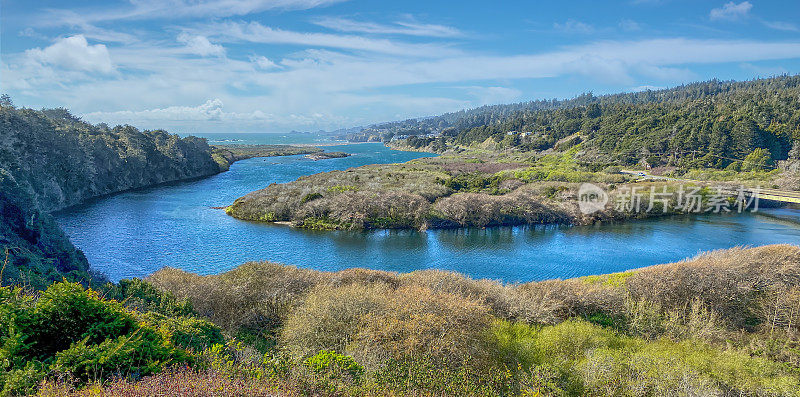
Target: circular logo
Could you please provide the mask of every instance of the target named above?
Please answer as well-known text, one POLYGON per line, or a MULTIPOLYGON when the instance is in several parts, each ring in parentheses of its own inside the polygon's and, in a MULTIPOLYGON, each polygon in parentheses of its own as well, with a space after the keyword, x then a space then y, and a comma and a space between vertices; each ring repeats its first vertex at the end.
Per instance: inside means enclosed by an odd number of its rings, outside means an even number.
POLYGON ((580 211, 584 214, 588 215, 604 209, 609 199, 608 195, 602 188, 590 183, 584 183, 579 187, 578 194, 578 202, 580 211))

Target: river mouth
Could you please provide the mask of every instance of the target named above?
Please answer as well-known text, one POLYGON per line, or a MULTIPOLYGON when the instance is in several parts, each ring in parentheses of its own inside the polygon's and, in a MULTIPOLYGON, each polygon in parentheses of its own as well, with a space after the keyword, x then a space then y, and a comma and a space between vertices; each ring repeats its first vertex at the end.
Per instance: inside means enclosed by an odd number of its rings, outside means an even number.
POLYGON ((146 276, 167 265, 200 274, 215 274, 229 270, 247 261, 270 261, 329 271, 358 267, 401 272, 433 268, 460 272, 472 277, 518 282, 609 273, 678 260, 709 250, 780 243, 800 244, 800 225, 792 220, 800 219, 800 211, 793 209, 769 209, 757 214, 679 216, 596 226, 558 226, 554 225, 435 230, 316 231, 301 230, 282 225, 246 222, 234 219, 215 207, 227 206, 236 198, 273 183, 288 182, 305 175, 369 164, 404 162, 431 154, 390 150, 379 143, 329 147, 325 149, 350 153, 351 157, 316 161, 299 156, 257 158, 236 162, 228 172, 204 179, 132 191, 96 200, 55 214, 57 220, 72 240, 87 256, 94 269, 106 274, 111 280, 146 276))

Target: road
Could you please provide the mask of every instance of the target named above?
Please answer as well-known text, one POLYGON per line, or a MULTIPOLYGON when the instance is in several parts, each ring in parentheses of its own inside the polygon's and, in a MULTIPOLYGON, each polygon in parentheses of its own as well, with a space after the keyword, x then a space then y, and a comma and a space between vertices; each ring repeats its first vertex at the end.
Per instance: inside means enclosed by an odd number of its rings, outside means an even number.
MULTIPOLYGON (((783 190, 758 188, 745 188, 743 190, 745 194, 758 195, 759 200, 760 199, 791 203, 800 203, 800 192, 783 190)), ((643 171, 629 170, 621 170, 620 173, 636 176, 644 180, 663 180, 687 182, 697 184, 707 184, 712 183, 709 181, 701 181, 685 179, 679 179, 649 174, 643 171)), ((739 190, 730 192, 738 194, 739 190)))

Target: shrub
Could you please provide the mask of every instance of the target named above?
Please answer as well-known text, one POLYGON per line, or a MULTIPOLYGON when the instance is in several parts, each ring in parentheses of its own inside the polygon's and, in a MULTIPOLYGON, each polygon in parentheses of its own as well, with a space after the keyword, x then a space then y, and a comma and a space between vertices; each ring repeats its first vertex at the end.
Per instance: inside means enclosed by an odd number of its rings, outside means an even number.
POLYGON ((0 385, 6 394, 28 392, 48 373, 56 373, 85 382, 91 380, 101 381, 114 377, 138 377, 159 371, 163 366, 178 363, 190 363, 194 361, 190 354, 176 343, 196 348, 203 337, 220 340, 219 329, 204 320, 170 318, 156 313, 136 314, 127 310, 119 302, 104 300, 94 290, 87 290, 75 283, 62 282, 51 285, 40 296, 27 296, 20 289, 0 288, 0 356, 3 371, 0 375, 0 385), (149 318, 160 323, 158 327, 139 320, 136 315, 149 318))
POLYGON ((56 353, 53 369, 59 372, 67 373, 82 381, 97 380, 125 377, 135 379, 158 372, 162 367, 184 362, 192 362, 191 357, 184 351, 164 341, 163 335, 150 328, 140 328, 131 334, 107 339, 98 344, 89 345, 84 339, 74 344, 68 349, 56 353))
POLYGON ((201 352, 216 344, 223 344, 225 341, 220 328, 206 320, 187 317, 169 317, 156 313, 149 313, 141 316, 141 320, 149 326, 159 330, 164 334, 169 336, 172 343, 178 346, 194 352, 201 352))
POLYGON ((384 312, 387 306, 389 290, 381 286, 368 286, 354 284, 338 287, 319 286, 310 292, 303 305, 297 308, 289 317, 282 331, 282 344, 297 357, 308 357, 319 351, 326 350, 349 352, 348 348, 361 327, 362 317, 371 312, 384 312))
POLYGON ((490 336, 491 346, 507 367, 518 366, 522 372, 548 368, 550 373, 546 378, 548 385, 558 392, 563 391, 571 395, 727 395, 731 393, 739 395, 794 395, 800 386, 800 379, 783 365, 761 358, 754 358, 743 352, 731 349, 723 350, 697 340, 688 340, 677 343, 665 340, 651 342, 627 336, 580 321, 567 321, 558 325, 538 328, 525 325, 500 322, 494 324, 490 336))
POLYGON ((323 375, 330 380, 335 380, 346 379, 346 381, 354 383, 359 383, 364 373, 364 367, 357 363, 352 357, 339 354, 332 351, 323 350, 317 354, 304 360, 304 365, 319 375, 323 375))
POLYGON ((499 187, 504 178, 499 175, 488 175, 476 172, 474 173, 461 174, 448 179, 439 179, 438 181, 445 186, 457 192, 478 192, 486 190, 492 194, 500 194, 501 192, 499 187))
POLYGON ((258 263, 254 262, 242 265, 231 271, 213 276, 202 277, 175 269, 163 269, 151 275, 147 280, 157 287, 169 292, 182 299, 187 299, 196 311, 224 329, 234 333, 242 327, 269 332, 282 324, 291 309, 302 302, 301 298, 322 279, 322 274, 311 270, 265 262, 258 263))
POLYGON ((141 312, 156 312, 166 316, 186 316, 194 314, 191 304, 186 299, 180 300, 176 299, 171 293, 160 291, 151 284, 140 279, 124 279, 115 284, 108 283, 101 290, 103 293, 103 298, 109 300, 113 299, 124 304, 127 308, 141 312))
POLYGON ((52 285, 45 290, 35 304, 32 315, 32 322, 26 330, 32 343, 30 353, 30 357, 51 357, 57 352, 64 350, 77 341, 84 341, 88 344, 98 344, 108 339, 125 335, 135 330, 137 326, 135 318, 118 303, 113 301, 103 301, 94 290, 85 290, 80 284, 63 282, 52 285))
POLYGON ((626 279, 626 287, 635 299, 643 298, 656 303, 665 311, 690 307, 697 298, 722 321, 725 327, 732 329, 753 329, 769 320, 767 311, 759 309, 770 303, 763 300, 770 295, 765 292, 782 294, 789 291, 800 274, 800 247, 786 245, 776 245, 745 250, 740 248, 703 254, 689 261, 640 269, 626 279))
POLYGON ((386 359, 408 357, 424 357, 445 366, 458 367, 467 363, 475 368, 483 367, 489 359, 488 353, 484 347, 484 336, 490 321, 488 309, 483 305, 473 300, 446 293, 437 293, 426 288, 416 286, 399 288, 387 296, 387 311, 373 311, 364 316, 359 332, 355 336, 353 346, 348 349, 354 357, 366 365, 376 366, 386 359))
POLYGON ((367 286, 358 284, 336 287, 321 286, 314 289, 306 299, 305 303, 294 312, 287 321, 282 333, 283 346, 297 356, 306 357, 320 350, 334 350, 344 352, 370 368, 375 368, 388 359, 394 358, 399 359, 407 355, 425 357, 459 366, 468 358, 477 364, 485 360, 485 350, 480 348, 484 330, 488 325, 488 311, 482 304, 450 294, 437 293, 423 287, 401 287, 395 290, 382 285, 367 286))
POLYGON ((302 204, 324 197, 320 194, 321 193, 313 192, 315 193, 311 193, 304 195, 300 202, 302 204))

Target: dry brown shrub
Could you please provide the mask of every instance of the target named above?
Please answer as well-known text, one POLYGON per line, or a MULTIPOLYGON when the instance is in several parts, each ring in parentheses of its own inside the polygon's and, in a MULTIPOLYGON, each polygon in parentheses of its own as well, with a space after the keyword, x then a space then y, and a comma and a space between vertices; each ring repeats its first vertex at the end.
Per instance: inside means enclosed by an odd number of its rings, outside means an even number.
POLYGON ((351 284, 338 287, 323 285, 319 286, 310 292, 302 305, 292 312, 283 327, 281 337, 282 345, 294 355, 300 357, 310 356, 322 350, 331 350, 341 353, 349 353, 350 344, 363 325, 363 320, 366 315, 373 312, 384 313, 388 306, 392 291, 384 286, 351 284))
POLYGON ((202 277, 174 269, 163 269, 147 279, 157 287, 189 300, 196 311, 227 330, 234 330, 241 326, 274 326, 284 318, 293 305, 311 288, 325 278, 325 274, 312 270, 266 262, 251 262, 240 266, 233 270, 222 274, 202 277))
POLYGON ((800 339, 800 286, 796 286, 787 290, 781 291, 771 291, 765 294, 761 299, 761 304, 758 311, 759 317, 765 319, 761 325, 762 330, 772 336, 776 333, 784 333, 789 337, 795 340, 800 339))
POLYGON ((496 281, 483 279, 479 280, 471 279, 459 273, 433 269, 429 269, 399 275, 402 285, 407 286, 418 286, 428 288, 437 293, 456 295, 468 300, 480 302, 491 309, 493 315, 510 320, 519 316, 520 309, 513 286, 504 285, 496 281))
POLYGON ((694 339, 710 341, 718 341, 724 339, 727 333, 722 322, 717 313, 709 309, 705 303, 696 298, 686 307, 673 309, 667 312, 665 317, 664 326, 666 334, 674 340, 694 339))
POLYGON ((397 273, 391 272, 359 268, 350 268, 329 274, 329 283, 335 286, 346 285, 357 283, 361 284, 378 285, 382 284, 388 287, 397 288, 400 284, 400 277, 397 273))
POLYGON ((382 219, 391 221, 391 227, 418 227, 424 220, 429 211, 430 205, 429 201, 420 195, 398 191, 379 192, 369 191, 343 192, 330 198, 318 199, 306 204, 302 209, 295 214, 295 220, 301 220, 310 217, 328 217, 342 223, 349 223, 358 228, 370 227, 370 223, 382 219))
POLYGON ((283 346, 296 356, 309 356, 321 350, 332 350, 351 355, 359 362, 373 368, 388 359, 424 355, 429 359, 460 365, 466 359, 482 360, 485 350, 480 347, 490 319, 488 309, 479 302, 451 294, 435 292, 428 288, 417 286, 402 286, 394 290, 382 285, 366 285, 353 284, 337 287, 319 286, 310 293, 302 306, 292 313, 283 329, 281 339, 283 346))
POLYGON ((788 245, 774 245, 748 249, 737 248, 706 253, 690 260, 666 265, 653 266, 639 270, 626 280, 625 285, 634 299, 644 298, 657 303, 666 311, 677 309, 691 305, 693 300, 699 299, 731 326, 737 328, 747 327, 753 323, 754 318, 763 321, 767 320, 759 308, 765 305, 764 298, 771 293, 783 294, 796 286, 800 285, 800 247, 788 245))
POLYGON ((523 284, 516 289, 521 314, 520 318, 530 323, 551 324, 557 324, 571 317, 591 315, 600 312, 611 314, 620 314, 624 308, 625 296, 624 290, 615 287, 588 283, 580 279, 572 279, 568 280, 548 280, 523 284))
POLYGON ((498 225, 513 225, 551 223, 572 223, 572 217, 561 208, 543 203, 540 198, 529 193, 526 189, 520 188, 511 193, 500 196, 477 193, 460 193, 438 200, 434 205, 434 209, 443 218, 454 222, 460 226, 473 226, 482 227, 498 225))
POLYGON ((373 311, 363 318, 361 328, 349 350, 356 360, 370 367, 376 367, 390 358, 417 357, 457 367, 469 360, 471 366, 489 362, 489 353, 485 346, 485 331, 489 325, 490 317, 487 308, 476 301, 452 294, 438 293, 420 286, 409 286, 397 289, 391 294, 385 311, 373 311))
POLYGON ((192 396, 200 397, 227 396, 231 397, 238 396, 276 396, 284 394, 278 392, 275 384, 262 379, 238 377, 232 377, 227 374, 214 371, 205 371, 199 372, 186 369, 172 369, 142 379, 138 381, 122 380, 113 381, 105 385, 97 384, 91 384, 79 390, 75 389, 71 384, 48 381, 43 383, 37 395, 44 397, 57 397, 72 396, 76 397, 89 396, 129 397, 142 396, 192 396))

